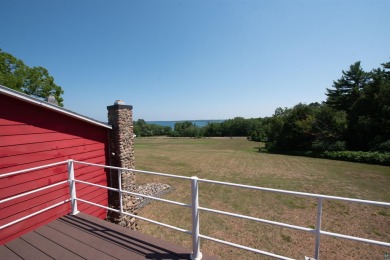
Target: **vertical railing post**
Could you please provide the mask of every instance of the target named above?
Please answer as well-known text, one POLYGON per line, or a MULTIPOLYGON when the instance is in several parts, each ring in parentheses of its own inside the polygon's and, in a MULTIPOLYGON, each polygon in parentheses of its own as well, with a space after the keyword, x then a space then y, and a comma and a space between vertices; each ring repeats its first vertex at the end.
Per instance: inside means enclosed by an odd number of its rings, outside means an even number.
POLYGON ((119 188, 118 186, 119 190, 119 199, 120 213, 123 214, 123 204, 122 187, 122 170, 118 170, 118 182, 119 188))
POLYGON ((200 247, 199 228, 199 224, 198 195, 198 179, 196 176, 192 176, 194 177, 191 177, 191 193, 192 201, 191 205, 192 211, 192 239, 193 251, 191 255, 191 259, 194 260, 198 260, 202 259, 202 254, 200 251, 200 247))
POLYGON ((71 215, 75 215, 79 213, 78 209, 77 208, 77 203, 76 188, 75 181, 74 168, 74 164, 73 160, 68 160, 68 179, 70 192, 71 208, 71 215))
POLYGON ((322 210, 323 198, 318 198, 317 207, 317 217, 315 235, 316 233, 315 248, 315 259, 318 260, 319 260, 320 248, 320 239, 321 233, 320 235, 321 230, 322 212, 322 210))

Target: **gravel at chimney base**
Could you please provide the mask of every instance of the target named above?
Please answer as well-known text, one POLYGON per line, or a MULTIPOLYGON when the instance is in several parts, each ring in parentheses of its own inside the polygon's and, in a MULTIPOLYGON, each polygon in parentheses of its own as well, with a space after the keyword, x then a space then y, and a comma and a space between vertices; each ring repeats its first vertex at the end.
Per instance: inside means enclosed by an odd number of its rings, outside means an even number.
MULTIPOLYGON (((167 184, 159 183, 146 183, 148 184, 144 184, 137 187, 137 193, 142 193, 140 194, 156 197, 160 197, 167 193, 171 191, 171 186, 167 184)), ((138 202, 136 205, 136 209, 140 209, 152 201, 152 199, 136 196, 138 202)))

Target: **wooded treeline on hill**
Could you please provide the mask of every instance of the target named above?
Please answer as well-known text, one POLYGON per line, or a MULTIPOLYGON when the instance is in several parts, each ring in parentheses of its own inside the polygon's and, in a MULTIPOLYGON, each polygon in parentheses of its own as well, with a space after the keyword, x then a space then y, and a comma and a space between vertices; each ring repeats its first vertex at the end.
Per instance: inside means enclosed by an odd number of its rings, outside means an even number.
POLYGON ((333 87, 326 89, 327 100, 323 103, 299 104, 291 108, 277 108, 272 117, 246 119, 239 117, 227 120, 221 123, 210 123, 204 127, 198 127, 191 122, 177 122, 173 130, 169 127, 147 124, 143 119, 136 121, 134 129, 137 136, 167 135, 174 137, 202 137, 235 136, 246 136, 253 141, 262 141, 266 143, 266 150, 273 152, 294 153, 349 160, 385 164, 389 164, 390 158, 390 62, 384 63, 381 67, 368 72, 362 69, 360 62, 356 62, 346 71, 342 71, 341 78, 333 82, 333 87), (356 152, 353 151, 362 151, 367 153, 356 152))

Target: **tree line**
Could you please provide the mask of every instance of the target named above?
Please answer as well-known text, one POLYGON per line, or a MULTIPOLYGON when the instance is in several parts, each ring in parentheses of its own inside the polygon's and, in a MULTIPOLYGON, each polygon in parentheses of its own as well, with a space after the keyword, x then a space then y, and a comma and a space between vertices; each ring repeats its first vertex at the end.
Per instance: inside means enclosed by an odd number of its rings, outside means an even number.
POLYGON ((349 70, 343 71, 341 78, 333 82, 333 87, 326 90, 327 99, 324 103, 298 104, 292 108, 278 109, 270 119, 269 127, 267 131, 267 145, 269 150, 294 151, 303 151, 307 150, 320 151, 375 151, 390 152, 390 62, 382 64, 382 67, 367 72, 362 69, 360 62, 356 62, 350 66, 349 70))
POLYGON ((189 121, 176 123, 173 130, 169 127, 161 127, 146 124, 143 120, 134 124, 145 130, 140 132, 141 136, 162 135, 177 137, 245 136, 252 141, 261 141, 266 142, 266 148, 270 151, 313 151, 317 152, 328 151, 369 151, 390 152, 390 62, 385 63, 380 67, 368 72, 363 70, 359 61, 350 66, 348 70, 342 72, 341 78, 334 81, 332 87, 326 89, 327 100, 321 103, 298 104, 291 108, 277 108, 271 117, 245 119, 240 116, 220 123, 210 123, 206 126, 199 127, 189 121))
POLYGON ((184 121, 176 122, 173 129, 169 126, 163 126, 155 124, 149 124, 144 119, 140 119, 134 122, 134 132, 138 137, 157 136, 182 137, 191 137, 195 138, 210 137, 237 136, 248 136, 248 133, 252 132, 257 134, 258 130, 262 127, 263 118, 249 119, 245 119, 242 117, 236 117, 236 118, 227 120, 220 123, 209 123, 205 126, 201 127, 190 121, 184 121))

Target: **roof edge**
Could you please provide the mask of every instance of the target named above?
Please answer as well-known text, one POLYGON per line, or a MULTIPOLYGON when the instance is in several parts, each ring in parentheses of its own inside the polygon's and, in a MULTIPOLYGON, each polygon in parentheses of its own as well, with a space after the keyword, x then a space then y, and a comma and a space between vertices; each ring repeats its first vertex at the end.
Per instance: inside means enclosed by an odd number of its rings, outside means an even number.
POLYGON ((112 126, 108 124, 102 122, 82 115, 74 112, 70 110, 60 107, 30 96, 20 92, 14 90, 9 88, 2 85, 0 85, 0 93, 9 96, 25 101, 32 104, 47 108, 74 118, 90 123, 103 127, 110 129, 112 129, 112 126))

